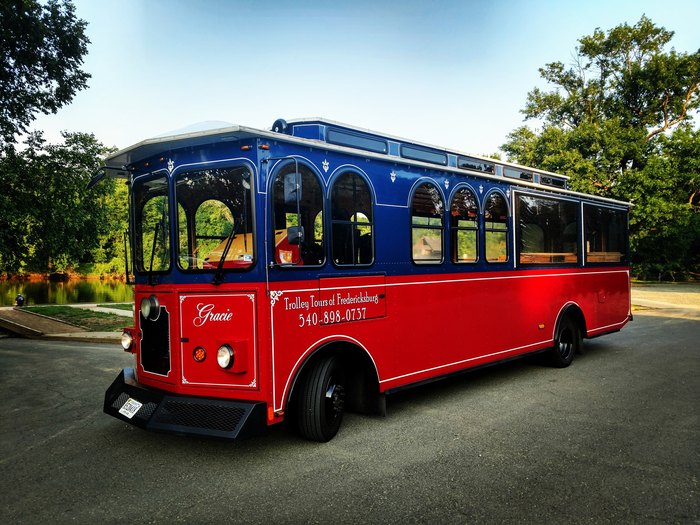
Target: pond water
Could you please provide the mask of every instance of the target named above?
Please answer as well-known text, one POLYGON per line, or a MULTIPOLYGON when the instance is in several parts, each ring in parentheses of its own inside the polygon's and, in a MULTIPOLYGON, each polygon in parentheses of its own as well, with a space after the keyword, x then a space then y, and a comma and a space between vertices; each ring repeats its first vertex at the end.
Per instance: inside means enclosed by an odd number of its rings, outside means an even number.
POLYGON ((25 305, 44 304, 100 303, 113 302, 133 302, 133 286, 117 281, 81 280, 73 280, 66 282, 34 281, 19 282, 15 281, 0 281, 0 306, 14 306, 16 296, 21 293, 25 298, 25 305))

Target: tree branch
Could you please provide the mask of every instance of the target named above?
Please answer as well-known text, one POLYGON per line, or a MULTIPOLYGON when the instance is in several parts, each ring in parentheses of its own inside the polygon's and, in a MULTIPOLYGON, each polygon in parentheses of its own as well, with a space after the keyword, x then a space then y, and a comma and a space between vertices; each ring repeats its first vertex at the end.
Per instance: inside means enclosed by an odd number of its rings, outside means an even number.
POLYGON ((665 99, 663 103, 664 125, 652 131, 646 136, 645 140, 647 143, 650 139, 672 127, 686 119, 688 108, 693 94, 698 88, 698 84, 692 84, 686 94, 681 112, 677 118, 669 121, 668 110, 669 94, 665 93, 665 99))

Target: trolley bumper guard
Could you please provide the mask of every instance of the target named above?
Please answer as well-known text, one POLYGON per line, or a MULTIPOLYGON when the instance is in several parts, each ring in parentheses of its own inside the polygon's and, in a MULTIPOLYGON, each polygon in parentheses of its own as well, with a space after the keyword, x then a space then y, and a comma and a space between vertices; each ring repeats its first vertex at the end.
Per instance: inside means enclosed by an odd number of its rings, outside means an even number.
POLYGON ((136 381, 133 368, 124 368, 105 393, 104 412, 118 419, 147 430, 174 433, 180 435, 203 436, 232 440, 242 439, 260 434, 266 429, 266 404, 261 402, 248 402, 177 395, 142 386, 136 381), (142 405, 130 417, 120 412, 129 399, 136 401, 142 405))

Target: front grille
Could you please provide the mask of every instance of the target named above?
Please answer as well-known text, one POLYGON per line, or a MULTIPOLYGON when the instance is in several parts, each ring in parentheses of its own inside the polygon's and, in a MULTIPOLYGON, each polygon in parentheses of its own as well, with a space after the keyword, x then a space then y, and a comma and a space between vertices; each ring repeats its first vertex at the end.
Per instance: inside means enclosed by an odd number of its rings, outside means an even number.
POLYGON ((144 429, 185 435, 206 436, 227 439, 240 439, 261 433, 266 427, 266 404, 262 402, 203 398, 172 394, 140 385, 136 382, 133 369, 124 369, 114 381, 105 393, 104 412, 121 420, 144 429), (130 420, 118 411, 130 397, 143 404, 130 420))
POLYGON ((145 371, 161 375, 167 375, 170 370, 170 355, 169 332, 170 323, 169 314, 164 306, 160 306, 160 315, 154 320, 146 319, 140 315, 140 321, 142 336, 140 348, 141 356, 141 363, 145 371))
POLYGON ((209 403, 205 404, 198 402, 188 402, 168 400, 163 405, 154 418, 154 422, 163 424, 217 430, 227 432, 234 431, 240 423, 246 411, 240 408, 209 403))

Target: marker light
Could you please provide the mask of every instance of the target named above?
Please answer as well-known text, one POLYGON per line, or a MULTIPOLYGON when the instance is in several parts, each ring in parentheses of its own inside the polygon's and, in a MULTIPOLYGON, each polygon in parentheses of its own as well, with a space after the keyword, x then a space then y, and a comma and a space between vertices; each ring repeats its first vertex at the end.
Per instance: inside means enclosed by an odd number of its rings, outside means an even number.
POLYGON ((121 344, 123 348, 125 351, 129 351, 131 349, 133 342, 133 338, 130 332, 129 332, 125 330, 122 334, 121 337, 121 344))
POLYGON ((153 294, 149 297, 144 297, 140 304, 140 311, 142 316, 146 319, 156 320, 159 315, 160 306, 157 298, 153 294))
POLYGON ((217 355, 217 361, 220 367, 224 369, 227 369, 233 366, 234 360, 234 353, 232 348, 228 345, 225 344, 218 348, 217 355))
POLYGON ((193 357, 196 362, 203 362, 206 358, 206 350, 202 347, 199 347, 199 346, 195 348, 193 353, 193 357))

